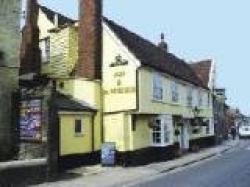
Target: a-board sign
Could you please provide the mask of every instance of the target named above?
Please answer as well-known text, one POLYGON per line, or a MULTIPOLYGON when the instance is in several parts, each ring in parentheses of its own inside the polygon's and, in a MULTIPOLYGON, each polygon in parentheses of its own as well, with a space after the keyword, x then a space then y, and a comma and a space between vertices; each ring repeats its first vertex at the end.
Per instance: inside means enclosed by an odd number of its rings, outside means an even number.
POLYGON ((115 164, 115 154, 116 150, 115 143, 109 142, 108 143, 104 143, 102 146, 101 155, 101 162, 103 166, 114 166, 115 164))

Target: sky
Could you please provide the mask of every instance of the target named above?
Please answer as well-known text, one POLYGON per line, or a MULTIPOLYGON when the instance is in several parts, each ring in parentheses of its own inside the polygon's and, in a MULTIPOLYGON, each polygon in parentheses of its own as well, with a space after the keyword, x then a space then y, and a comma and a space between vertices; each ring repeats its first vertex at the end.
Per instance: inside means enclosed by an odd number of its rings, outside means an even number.
MULTIPOLYGON (((109 18, 124 26, 130 30, 150 40, 155 43, 159 42, 161 32, 165 33, 170 52, 187 61, 195 61, 205 59, 213 59, 216 64, 217 72, 217 86, 226 88, 228 102, 231 106, 239 108, 245 114, 250 114, 250 105, 249 101, 250 91, 250 79, 248 75, 250 68, 249 43, 250 45, 250 28, 249 21, 250 13, 249 9, 250 5, 250 0, 184 0, 104 0, 104 15, 109 18)), ((77 18, 78 14, 78 0, 40 0, 40 3, 73 18, 77 18)))

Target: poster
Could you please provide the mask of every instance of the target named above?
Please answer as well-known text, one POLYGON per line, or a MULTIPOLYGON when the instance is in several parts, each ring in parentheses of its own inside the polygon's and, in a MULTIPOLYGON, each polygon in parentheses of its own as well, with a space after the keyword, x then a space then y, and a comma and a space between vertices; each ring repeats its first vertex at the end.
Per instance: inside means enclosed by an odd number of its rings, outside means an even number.
POLYGON ((41 100, 39 99, 36 99, 32 100, 27 100, 21 101, 20 114, 20 134, 21 140, 27 140, 36 141, 40 141, 42 138, 42 134, 41 115, 41 100))

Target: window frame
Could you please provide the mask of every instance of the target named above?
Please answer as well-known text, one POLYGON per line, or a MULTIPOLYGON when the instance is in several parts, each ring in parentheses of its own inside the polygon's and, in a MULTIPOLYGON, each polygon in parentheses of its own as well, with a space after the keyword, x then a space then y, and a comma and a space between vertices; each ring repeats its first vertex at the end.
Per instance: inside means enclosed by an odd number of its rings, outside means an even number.
POLYGON ((156 101, 163 101, 164 97, 164 91, 163 82, 163 78, 160 74, 156 73, 153 74, 152 85, 152 99, 156 101))
POLYGON ((180 99, 179 92, 179 86, 177 82, 173 81, 171 83, 171 101, 175 103, 178 103, 180 99))
POLYGON ((198 90, 198 105, 199 107, 203 107, 203 101, 204 103, 203 98, 203 92, 200 90, 198 90))
POLYGON ((152 146, 157 147, 163 147, 171 144, 171 138, 172 138, 171 134, 172 130, 171 131, 170 125, 166 119, 162 117, 158 117, 154 119, 154 126, 152 128, 151 132, 151 136, 152 146), (159 135, 160 141, 155 141, 154 136, 155 138, 154 134, 155 134, 158 133, 159 135), (157 121, 160 123, 156 123, 157 121))
POLYGON ((187 96, 187 105, 188 107, 192 107, 194 102, 193 99, 193 95, 194 91, 192 87, 188 87, 187 96))
POLYGON ((41 51, 41 60, 42 64, 46 64, 50 63, 50 52, 51 54, 50 45, 50 37, 46 37, 42 39, 39 42, 39 47, 41 51), (44 45, 43 43, 44 41, 44 45))
POLYGON ((84 133, 83 124, 83 120, 78 118, 74 120, 74 132, 75 136, 83 135, 84 133), (78 131, 77 126, 78 125, 80 125, 80 131, 78 131), (78 122, 80 123, 77 123, 78 122))

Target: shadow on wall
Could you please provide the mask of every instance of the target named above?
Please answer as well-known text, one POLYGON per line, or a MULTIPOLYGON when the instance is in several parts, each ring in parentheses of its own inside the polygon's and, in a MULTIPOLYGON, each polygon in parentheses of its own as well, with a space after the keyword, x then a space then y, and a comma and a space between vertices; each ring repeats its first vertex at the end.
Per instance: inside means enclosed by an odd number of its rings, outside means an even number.
POLYGON ((0 51, 0 66, 4 65, 3 64, 4 58, 4 52, 2 51, 0 51))

